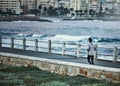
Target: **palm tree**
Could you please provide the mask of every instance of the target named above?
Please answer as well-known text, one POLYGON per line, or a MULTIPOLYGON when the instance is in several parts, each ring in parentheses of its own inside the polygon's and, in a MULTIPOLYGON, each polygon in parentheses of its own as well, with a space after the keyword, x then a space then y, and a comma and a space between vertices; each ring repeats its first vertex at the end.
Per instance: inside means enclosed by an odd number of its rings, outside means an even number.
POLYGON ((38 7, 39 11, 39 14, 41 14, 42 6, 43 5, 39 5, 38 7))
POLYGON ((44 7, 43 11, 45 12, 45 16, 47 16, 47 7, 44 7))
POLYGON ((64 8, 64 13, 67 17, 68 12, 69 13, 71 12, 67 9, 69 8, 64 8))
POLYGON ((102 16, 102 10, 103 10, 102 6, 102 2, 100 2, 100 7, 99 12, 99 16, 102 16))
POLYGON ((51 6, 49 7, 47 12, 49 16, 53 16, 54 15, 54 11, 53 6, 51 6))
POLYGON ((107 1, 105 0, 99 0, 100 4, 99 15, 99 16, 103 16, 102 12, 103 10, 102 4, 107 1))

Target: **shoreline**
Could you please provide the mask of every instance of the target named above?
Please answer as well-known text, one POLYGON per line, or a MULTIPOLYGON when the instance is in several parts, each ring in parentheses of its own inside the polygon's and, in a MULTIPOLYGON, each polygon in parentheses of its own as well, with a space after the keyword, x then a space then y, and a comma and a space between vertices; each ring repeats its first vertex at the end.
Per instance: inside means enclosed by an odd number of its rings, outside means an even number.
POLYGON ((73 18, 66 18, 62 19, 67 21, 68 20, 97 20, 110 21, 120 21, 120 17, 118 16, 108 16, 104 17, 76 17, 72 19, 73 18))
POLYGON ((77 19, 77 21, 81 20, 79 21, 84 20, 97 20, 110 21, 120 21, 120 17, 119 16, 115 16, 103 17, 76 17, 73 19, 70 17, 65 17, 67 18, 63 17, 47 17, 33 16, 0 16, 0 21, 34 21, 47 22, 53 22, 52 19, 52 18, 56 18, 64 21, 76 21, 77 19))
POLYGON ((41 19, 40 16, 0 16, 0 21, 37 21, 48 22, 52 22, 50 20, 46 19, 41 19))

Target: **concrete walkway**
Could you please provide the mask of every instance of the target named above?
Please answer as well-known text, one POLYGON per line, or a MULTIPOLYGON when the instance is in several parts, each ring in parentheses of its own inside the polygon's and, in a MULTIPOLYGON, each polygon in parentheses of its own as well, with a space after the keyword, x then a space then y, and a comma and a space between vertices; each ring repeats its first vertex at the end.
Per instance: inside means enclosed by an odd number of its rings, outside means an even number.
MULTIPOLYGON (((88 64, 87 59, 83 58, 77 58, 74 56, 70 56, 66 55, 64 56, 56 54, 50 54, 43 52, 28 51, 26 51, 18 49, 3 48, 0 48, 0 53, 5 53, 10 54, 8 53, 13 54, 22 55, 27 56, 31 56, 40 58, 40 57, 48 59, 52 59, 57 60, 70 62, 79 63, 88 64)), ((95 65, 107 67, 118 68, 120 68, 120 62, 114 62, 116 63, 109 61, 101 60, 97 60, 96 62, 95 60, 95 65)))

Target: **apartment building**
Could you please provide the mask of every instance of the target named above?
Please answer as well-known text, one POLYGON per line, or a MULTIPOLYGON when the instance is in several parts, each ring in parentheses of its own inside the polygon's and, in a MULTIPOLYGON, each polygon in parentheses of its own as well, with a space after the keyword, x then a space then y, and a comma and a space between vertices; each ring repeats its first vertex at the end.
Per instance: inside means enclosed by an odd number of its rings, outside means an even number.
POLYGON ((37 9, 37 1, 39 0, 20 0, 20 5, 23 10, 23 13, 26 14, 30 11, 36 9, 37 9))
POLYGON ((75 10, 79 10, 92 9, 97 10, 98 6, 99 8, 98 1, 99 0, 70 0, 71 8, 73 8, 75 10))
POLYGON ((116 2, 115 6, 117 10, 116 9, 116 14, 120 15, 120 0, 117 0, 117 4, 116 2))
POLYGON ((37 0, 28 0, 28 10, 35 9, 37 9, 37 0))
POLYGON ((106 0, 106 2, 105 9, 106 7, 109 14, 111 12, 113 14, 119 14, 120 16, 120 0, 106 0))
POLYGON ((33 10, 34 9, 38 9, 38 6, 41 5, 43 6, 41 7, 49 7, 51 4, 54 8, 56 0, 20 0, 21 4, 21 6, 23 9, 23 10, 27 9, 27 11, 33 10))
POLYGON ((37 8, 40 4, 42 7, 49 7, 50 5, 54 7, 56 6, 56 1, 58 0, 37 0, 37 8))
POLYGON ((8 9, 12 11, 16 13, 14 14, 20 14, 22 10, 20 8, 20 1, 18 0, 0 0, 0 10, 6 12, 7 8, 8 9))
POLYGON ((23 15, 24 14, 27 14, 28 12, 28 0, 20 0, 20 6, 22 10, 23 15))

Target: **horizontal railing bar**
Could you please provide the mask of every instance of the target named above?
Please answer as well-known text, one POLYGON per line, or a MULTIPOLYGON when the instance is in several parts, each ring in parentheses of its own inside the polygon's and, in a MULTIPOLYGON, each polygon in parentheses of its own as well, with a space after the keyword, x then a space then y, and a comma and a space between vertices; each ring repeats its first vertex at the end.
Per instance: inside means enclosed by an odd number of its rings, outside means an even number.
POLYGON ((43 47, 39 47, 37 48, 47 49, 49 48, 43 47))
POLYGON ((76 46, 78 44, 74 44, 64 43, 67 45, 75 45, 76 46))
MULTIPOLYGON (((4 43, 5 44, 11 45, 10 44, 12 43, 4 43)), ((3 43, 2 43, 2 44, 3 44, 3 43)))
POLYGON ((26 41, 34 41, 32 42, 36 41, 31 39, 26 39, 26 41))
POLYGON ((107 48, 109 47, 103 47, 97 46, 100 48, 108 49, 111 50, 109 49, 113 50, 113 48, 111 47, 107 48))
POLYGON ((103 54, 99 53, 98 55, 107 56, 114 56, 111 54, 103 54))
POLYGON ((25 47, 35 47, 33 46, 25 45, 27 46, 25 47))
POLYGON ((42 41, 38 40, 38 42, 49 43, 46 41, 42 41))
POLYGON ((63 43, 53 42, 51 43, 54 44, 61 44, 63 43))
MULTIPOLYGON (((61 47, 57 47, 57 49, 60 48, 58 49, 63 49, 61 47)), ((56 49, 56 47, 52 47, 51 49, 56 49)))
POLYGON ((13 44, 15 45, 24 46, 21 44, 13 44))
POLYGON ((11 37, 6 37, 2 36, 2 39, 11 39, 11 37))
POLYGON ((80 52, 86 54, 88 52, 82 51, 80 52))
POLYGON ((14 38, 14 40, 23 40, 25 38, 14 38))
POLYGON ((14 39, 14 41, 23 41, 23 39, 14 39))
POLYGON ((82 46, 87 46, 87 44, 79 44, 82 46))
MULTIPOLYGON (((98 45, 99 48, 111 49, 113 49, 114 46, 111 46, 107 47, 109 46, 98 45)), ((117 46, 118 49, 120 49, 120 47, 117 46)))
POLYGON ((56 49, 52 48, 52 50, 58 50, 60 49, 56 49))
POLYGON ((78 51, 72 50, 64 50, 67 51, 72 52, 76 52, 78 51))

